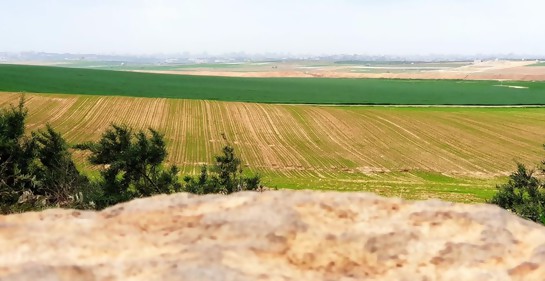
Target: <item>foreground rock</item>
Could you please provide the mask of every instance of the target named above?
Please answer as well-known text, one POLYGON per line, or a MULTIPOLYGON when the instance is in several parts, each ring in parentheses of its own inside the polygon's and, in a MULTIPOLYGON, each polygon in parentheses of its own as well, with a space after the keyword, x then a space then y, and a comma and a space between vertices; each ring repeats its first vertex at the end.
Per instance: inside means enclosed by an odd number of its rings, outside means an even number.
POLYGON ((0 217, 0 280, 412 280, 545 280, 545 228, 518 218, 496 207, 463 205, 433 201, 415 203, 358 193, 283 192, 245 193, 229 196, 213 196, 199 197, 183 194, 142 199, 116 206, 99 213, 64 210, 57 210, 0 217))

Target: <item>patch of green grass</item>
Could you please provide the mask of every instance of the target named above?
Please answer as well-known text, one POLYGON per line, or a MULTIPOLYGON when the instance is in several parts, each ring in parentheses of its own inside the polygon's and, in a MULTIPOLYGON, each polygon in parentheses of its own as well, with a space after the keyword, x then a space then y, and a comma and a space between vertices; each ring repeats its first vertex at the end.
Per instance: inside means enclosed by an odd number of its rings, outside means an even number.
POLYGON ((460 180, 457 179, 440 173, 427 172, 421 171, 417 171, 412 173, 426 181, 429 181, 437 183, 443 183, 447 184, 460 183, 460 180))
POLYGON ((545 66, 545 62, 540 62, 536 63, 529 66, 545 66))
POLYGON ((524 86, 528 89, 516 89, 505 87, 497 87, 498 81, 480 81, 472 83, 461 83, 449 80, 406 80, 307 78, 255 78, 211 77, 172 75, 55 67, 15 65, 0 65, 0 91, 17 92, 56 93, 97 95, 174 98, 273 103, 330 104, 386 104, 431 105, 439 104, 452 105, 539 105, 545 104, 545 82, 504 82, 503 85, 524 86))
POLYGON ((412 175, 415 173, 405 173, 405 180, 400 180, 398 175, 394 173, 390 173, 365 176, 361 175, 349 175, 341 173, 334 178, 303 177, 293 178, 288 178, 276 175, 273 173, 262 173, 265 185, 272 188, 304 190, 344 191, 349 192, 371 192, 382 196, 391 197, 399 197, 404 199, 415 200, 438 199, 457 202, 472 203, 484 203, 496 193, 495 185, 506 180, 502 177, 482 179, 458 177, 454 178, 431 173, 417 173, 424 177, 418 182, 413 181, 412 175))

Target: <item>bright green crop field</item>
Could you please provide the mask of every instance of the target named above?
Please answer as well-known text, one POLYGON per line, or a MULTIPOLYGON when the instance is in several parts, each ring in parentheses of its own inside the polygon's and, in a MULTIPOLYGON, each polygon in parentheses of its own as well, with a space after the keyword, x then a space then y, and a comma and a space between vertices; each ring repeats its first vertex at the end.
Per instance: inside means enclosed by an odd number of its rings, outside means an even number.
POLYGON ((316 104, 372 104, 427 105, 545 105, 545 82, 507 82, 487 81, 419 80, 357 79, 313 78, 244 78, 191 76, 158 74, 42 66, 0 65, 0 91, 11 92, 55 93, 95 95, 148 97, 254 102, 265 103, 316 104))

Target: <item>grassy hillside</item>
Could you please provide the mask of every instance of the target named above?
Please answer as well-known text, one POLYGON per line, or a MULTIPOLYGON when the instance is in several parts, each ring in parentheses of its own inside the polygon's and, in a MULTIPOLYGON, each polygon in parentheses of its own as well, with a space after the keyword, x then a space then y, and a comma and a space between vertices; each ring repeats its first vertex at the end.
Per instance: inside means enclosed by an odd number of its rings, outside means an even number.
POLYGON ((520 104, 524 105, 545 104, 545 82, 504 82, 502 87, 496 81, 454 81, 359 79, 303 78, 241 78, 184 76, 85 69, 36 66, 10 65, 0 65, 0 91, 124 96, 237 101, 269 103, 355 104, 421 104, 425 105, 442 104, 461 105, 465 104, 484 105, 507 105, 520 104), (511 84, 521 88, 508 88, 511 84))
MULTIPOLYGON (((365 190, 385 195, 419 199, 433 197, 459 201, 481 201, 495 192, 494 185, 515 167, 515 160, 534 165, 543 158, 542 144, 545 140, 545 109, 497 108, 392 108, 303 106, 152 98, 137 98, 42 94, 28 95, 29 129, 41 128, 48 121, 72 143, 98 139, 110 122, 125 122, 137 128, 154 127, 165 133, 170 154, 167 161, 183 166, 183 173, 197 173, 201 164, 209 162, 224 144, 221 136, 223 132, 241 154, 249 169, 264 174, 268 186, 301 189, 365 190)), ((0 105, 18 101, 19 94, 2 93, 0 97, 0 105)), ((83 155, 77 154, 82 165, 83 155)))

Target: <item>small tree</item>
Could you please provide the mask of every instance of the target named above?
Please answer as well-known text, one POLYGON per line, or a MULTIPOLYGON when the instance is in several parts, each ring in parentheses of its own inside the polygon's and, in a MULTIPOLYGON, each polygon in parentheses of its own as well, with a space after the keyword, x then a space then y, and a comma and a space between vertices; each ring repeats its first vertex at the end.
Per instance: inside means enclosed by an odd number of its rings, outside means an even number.
POLYGON ((210 179, 208 173, 208 169, 206 165, 201 166, 201 170, 199 175, 196 179, 190 176, 185 176, 183 180, 184 180, 185 184, 185 191, 191 193, 200 195, 210 193, 214 193, 214 190, 209 190, 211 186, 210 183, 210 179))
POLYGON ((165 170, 162 165, 167 155, 166 146, 163 135, 152 129, 148 129, 148 135, 143 131, 134 132, 128 126, 112 124, 105 132, 97 143, 86 143, 75 146, 76 148, 89 150, 92 154, 89 158, 90 163, 103 166, 101 173, 103 179, 102 185, 107 200, 106 205, 128 200, 134 197, 143 197, 155 194, 179 192, 181 188, 177 175, 179 170, 175 165, 165 170))
POLYGON ((534 176, 534 170, 528 170, 523 164, 517 163, 517 170, 509 176, 509 181, 505 184, 498 186, 498 193, 494 195, 490 202, 515 213, 524 218, 545 224, 545 193, 543 184, 539 179, 534 176))
POLYGON ((229 145, 225 145, 222 150, 223 154, 215 156, 215 171, 218 176, 219 184, 226 189, 226 193, 230 194, 231 193, 242 190, 241 183, 241 175, 242 171, 241 166, 241 160, 235 155, 233 147, 229 145))
POLYGON ((24 97, 21 98, 17 106, 11 105, 9 109, 0 109, 0 204, 2 204, 4 212, 10 206, 16 203, 24 191, 31 188, 38 182, 32 173, 32 170, 35 158, 35 144, 33 140, 24 136, 27 111, 24 106, 24 97))
POLYGON ((197 179, 187 176, 184 179, 186 192, 198 194, 207 194, 211 193, 228 194, 235 192, 247 190, 258 190, 261 186, 261 178, 258 174, 248 177, 243 176, 243 170, 241 165, 242 161, 236 156, 233 146, 227 145, 222 148, 222 154, 214 157, 215 163, 210 172, 206 165, 202 166, 200 174, 197 179))
POLYGON ((23 96, 17 105, 0 111, 0 205, 2 214, 17 211, 24 211, 42 208, 50 206, 75 207, 82 201, 81 190, 86 187, 88 182, 87 178, 79 173, 71 158, 68 146, 60 134, 54 131, 51 126, 47 125, 46 130, 32 133, 32 137, 25 136, 25 124, 27 113, 24 103, 23 96))
POLYGON ((37 162, 34 174, 40 179, 40 182, 32 192, 36 195, 40 195, 45 197, 48 203, 58 206, 67 206, 74 207, 74 205, 83 201, 83 196, 82 191, 89 183, 88 179, 78 171, 72 159, 66 142, 59 133, 53 130, 51 126, 47 125, 45 131, 32 132, 33 139, 36 144, 37 154, 37 162))

